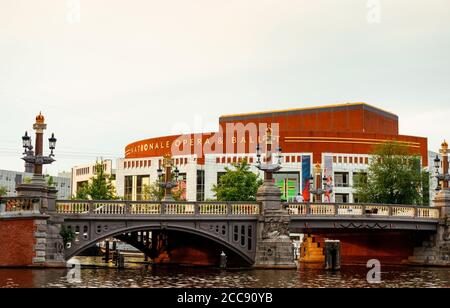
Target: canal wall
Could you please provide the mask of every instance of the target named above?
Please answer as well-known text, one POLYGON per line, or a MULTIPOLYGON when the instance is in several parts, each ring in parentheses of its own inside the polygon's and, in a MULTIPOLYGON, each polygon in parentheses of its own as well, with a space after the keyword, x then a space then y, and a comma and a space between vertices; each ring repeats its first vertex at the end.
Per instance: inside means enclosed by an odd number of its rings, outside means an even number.
POLYGON ((41 234, 42 225, 46 224, 46 220, 38 219, 31 217, 26 218, 21 217, 19 218, 0 218, 0 233, 1 237, 0 246, 0 267, 21 267, 38 265, 45 261, 45 234, 41 234))

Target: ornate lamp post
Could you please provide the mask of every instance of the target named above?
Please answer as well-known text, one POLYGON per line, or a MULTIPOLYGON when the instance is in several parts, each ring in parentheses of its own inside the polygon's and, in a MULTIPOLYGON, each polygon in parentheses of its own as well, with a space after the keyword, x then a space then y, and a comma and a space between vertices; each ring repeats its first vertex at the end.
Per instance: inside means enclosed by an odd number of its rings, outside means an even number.
POLYGON ((175 201, 172 194, 172 189, 178 186, 179 169, 176 167, 172 174, 172 169, 174 165, 174 161, 169 154, 164 156, 163 161, 162 168, 160 167, 157 172, 158 172, 158 176, 161 180, 164 176, 164 181, 159 182, 160 187, 164 189, 164 197, 162 201, 175 201), (175 178, 175 181, 172 179, 175 178), (164 168, 164 172, 163 169, 161 169, 164 168))
POLYGON ((265 146, 266 156, 263 160, 265 162, 261 162, 262 152, 261 146, 258 143, 257 150, 257 159, 256 168, 264 172, 264 183, 258 191, 257 196, 258 201, 261 201, 263 205, 263 210, 280 210, 281 206, 281 196, 282 194, 279 188, 274 184, 273 177, 273 173, 274 173, 282 169, 281 163, 282 163, 281 149, 279 146, 274 154, 272 147, 272 129, 269 127, 266 132, 266 142, 265 146))
POLYGON ((257 193, 257 200, 261 205, 261 215, 258 221, 258 238, 256 246, 255 267, 268 268, 297 268, 293 258, 293 246, 290 237, 289 227, 291 219, 287 209, 282 207, 281 198, 282 194, 278 186, 275 185, 273 179, 273 173, 282 169, 281 162, 282 164, 281 148, 278 147, 274 155, 272 144, 272 129, 268 128, 266 135, 266 158, 261 163, 261 148, 258 144, 257 151, 257 162, 256 167, 260 170, 264 172, 264 183, 259 189, 257 193))
POLYGON ((266 160, 265 158, 266 163, 262 163, 261 160, 262 152, 261 148, 259 144, 257 146, 257 162, 256 167, 260 170, 264 172, 264 176, 265 182, 273 182, 273 173, 281 170, 282 166, 281 167, 282 160, 281 151, 282 151, 280 147, 278 147, 274 155, 272 148, 272 131, 270 127, 266 130, 266 160), (274 158, 276 158, 277 162, 274 162, 274 158))
POLYGON ((332 191, 332 186, 327 184, 327 180, 329 180, 325 177, 321 177, 322 172, 321 165, 317 162, 314 168, 314 172, 315 176, 311 176, 310 179, 310 183, 309 192, 313 195, 315 196, 315 201, 318 202, 322 200, 321 196, 327 193, 331 193, 332 191), (323 184, 323 188, 320 188, 321 184, 323 184))
POLYGON ((436 170, 436 177, 438 181, 436 191, 438 191, 443 190, 441 189, 447 190, 449 189, 449 185, 450 177, 449 170, 448 155, 449 151, 448 149, 448 145, 446 141, 444 141, 441 146, 440 152, 442 156, 442 173, 440 173, 441 161, 439 158, 439 155, 437 155, 434 161, 434 165, 436 170))
POLYGON ((43 156, 43 137, 44 131, 47 127, 44 116, 40 113, 36 118, 36 121, 32 128, 36 131, 35 151, 33 151, 32 141, 30 136, 28 136, 28 132, 26 132, 22 139, 24 151, 22 159, 26 162, 26 166, 28 167, 29 171, 33 170, 32 184, 45 184, 43 173, 43 165, 50 164, 56 161, 53 159, 54 155, 53 152, 55 148, 57 139, 54 137, 54 133, 49 140, 49 148, 51 152, 49 156, 43 156))
POLYGON ((445 140, 441 146, 440 152, 442 156, 442 173, 438 172, 440 171, 441 161, 437 155, 434 161, 434 165, 436 169, 436 177, 438 181, 436 190, 438 193, 434 200, 434 206, 439 207, 441 212, 441 218, 450 217, 450 194, 449 183, 450 179, 449 170, 448 155, 449 151, 447 142, 445 140))

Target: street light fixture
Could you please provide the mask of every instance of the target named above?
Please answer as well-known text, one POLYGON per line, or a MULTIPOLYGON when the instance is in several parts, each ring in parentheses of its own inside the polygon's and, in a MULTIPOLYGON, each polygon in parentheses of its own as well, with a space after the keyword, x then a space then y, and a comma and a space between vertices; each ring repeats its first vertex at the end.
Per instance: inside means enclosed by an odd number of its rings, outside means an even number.
POLYGON ((434 166, 436 170, 437 186, 435 191, 439 191, 443 189, 448 189, 449 187, 450 176, 449 171, 448 155, 449 151, 448 149, 448 145, 446 141, 444 141, 441 146, 440 152, 442 156, 442 173, 440 173, 441 161, 438 154, 434 160, 434 166), (442 182, 442 187, 441 185, 442 182))
POLYGON ((28 149, 32 148, 31 142, 31 138, 32 137, 28 136, 28 132, 26 131, 24 136, 22 138, 23 143, 23 147, 25 150, 23 154, 26 154, 27 149, 28 149))
POLYGON ((49 149, 51 150, 51 154, 49 155, 50 157, 54 157, 53 151, 55 150, 57 140, 54 136, 54 134, 53 132, 51 138, 49 138, 49 149))

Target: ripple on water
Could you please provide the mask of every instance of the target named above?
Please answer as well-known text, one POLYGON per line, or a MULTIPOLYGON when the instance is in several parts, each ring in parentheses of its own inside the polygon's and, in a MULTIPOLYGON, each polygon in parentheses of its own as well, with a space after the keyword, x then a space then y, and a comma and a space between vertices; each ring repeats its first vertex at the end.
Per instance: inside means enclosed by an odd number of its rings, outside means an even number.
POLYGON ((30 270, 6 270, 0 269, 0 288, 32 287, 69 288, 96 288, 100 287, 113 288, 240 288, 355 288, 418 287, 434 288, 439 287, 450 287, 450 269, 436 268, 418 268, 398 267, 384 268, 381 276, 382 282, 378 284, 369 284, 366 280, 367 269, 363 267, 343 267, 340 272, 330 272, 314 269, 285 270, 281 271, 267 270, 243 270, 223 271, 212 269, 169 268, 154 268, 142 265, 138 266, 134 265, 122 270, 118 270, 114 268, 81 268, 81 282, 69 282, 66 277, 68 271, 54 269, 34 271, 30 270))

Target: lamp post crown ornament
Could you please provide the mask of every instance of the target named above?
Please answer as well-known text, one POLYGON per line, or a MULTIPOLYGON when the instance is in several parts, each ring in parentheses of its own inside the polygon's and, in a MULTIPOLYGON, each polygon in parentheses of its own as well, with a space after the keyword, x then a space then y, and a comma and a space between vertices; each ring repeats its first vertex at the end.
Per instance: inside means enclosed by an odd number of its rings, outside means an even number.
POLYGON ((441 154, 448 154, 448 144, 446 140, 444 140, 444 141, 441 145, 441 154))
POLYGON ((39 115, 36 116, 36 121, 34 125, 33 124, 33 129, 38 133, 43 133, 44 130, 47 129, 47 124, 45 124, 45 118, 40 111, 39 115))
POLYGON ((41 112, 40 111, 39 115, 36 116, 36 123, 39 124, 44 124, 45 120, 45 117, 43 116, 41 112))

